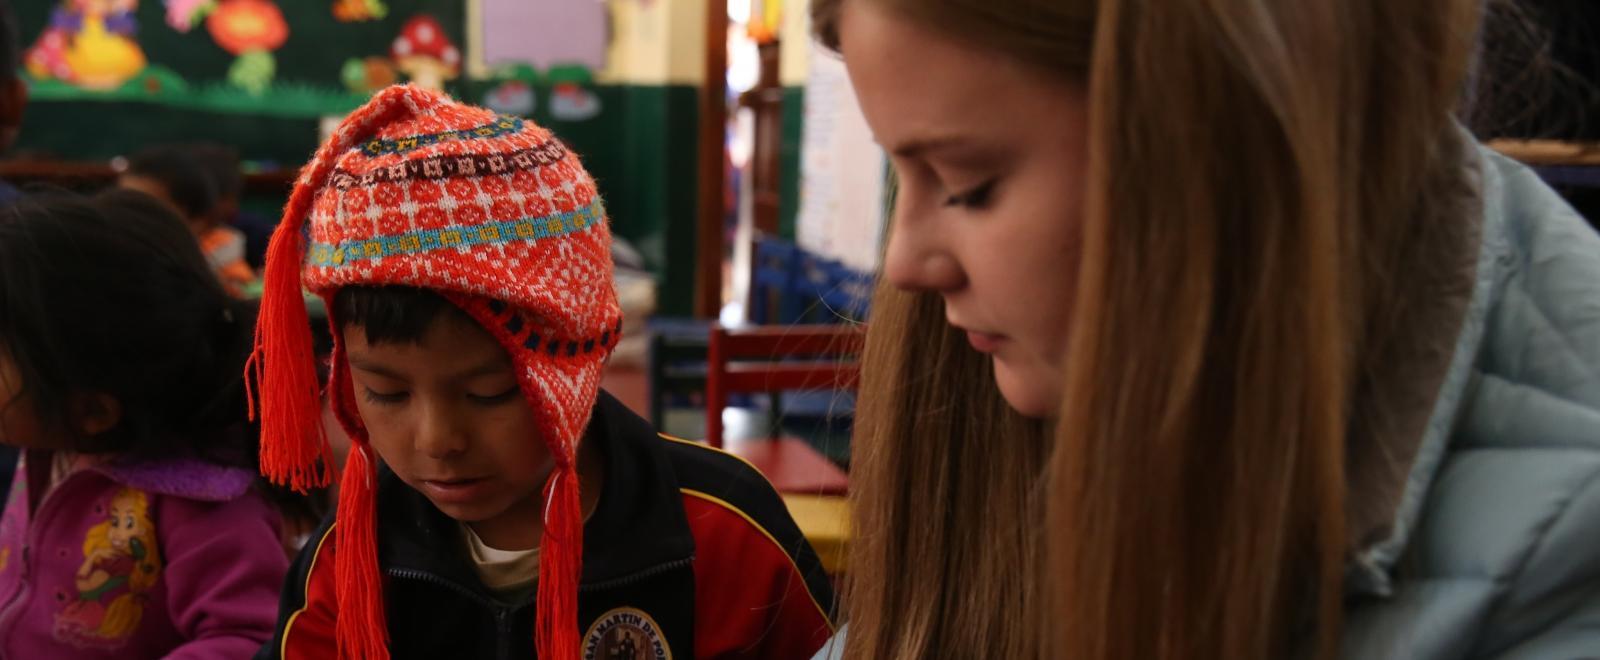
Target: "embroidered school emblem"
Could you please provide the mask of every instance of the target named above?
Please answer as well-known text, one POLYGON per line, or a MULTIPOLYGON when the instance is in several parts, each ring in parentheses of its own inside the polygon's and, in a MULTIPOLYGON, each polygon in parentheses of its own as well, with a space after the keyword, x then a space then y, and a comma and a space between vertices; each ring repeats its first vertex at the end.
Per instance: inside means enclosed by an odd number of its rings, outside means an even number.
POLYGON ((582 660, 671 660, 672 654, 662 635, 659 627, 649 615, 638 609, 624 607, 612 610, 604 614, 590 627, 584 637, 582 660))

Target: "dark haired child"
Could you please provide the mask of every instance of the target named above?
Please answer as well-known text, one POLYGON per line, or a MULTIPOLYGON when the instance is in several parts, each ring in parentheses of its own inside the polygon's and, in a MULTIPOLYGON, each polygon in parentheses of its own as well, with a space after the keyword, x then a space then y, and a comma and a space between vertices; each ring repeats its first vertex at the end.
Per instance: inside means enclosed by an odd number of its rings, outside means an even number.
POLYGON ((192 153, 199 159, 213 179, 217 193, 217 200, 213 207, 212 218, 217 225, 238 230, 244 236, 244 260, 253 270, 263 266, 267 244, 276 225, 276 217, 267 217, 246 209, 241 205, 245 181, 237 151, 216 143, 201 143, 191 146, 192 153))
POLYGON ((252 485, 255 442, 247 423, 240 376, 252 334, 249 309, 225 296, 181 220, 146 195, 116 190, 91 199, 68 196, 34 196, 0 212, 0 444, 24 449, 0 524, 0 657, 69 659, 243 657, 271 636, 274 607, 287 562, 278 540, 279 517, 252 485))
POLYGON ((176 145, 163 145, 146 149, 129 158, 126 170, 118 177, 118 187, 144 192, 163 202, 180 215, 193 234, 214 273, 229 294, 238 297, 257 280, 246 260, 246 242, 242 231, 218 221, 217 205, 221 197, 218 177, 210 168, 210 162, 193 148, 176 145))
POLYGON ((305 487, 325 481, 332 458, 324 440, 302 285, 325 298, 336 338, 327 395, 352 444, 341 479, 339 508, 296 561, 286 585, 277 636, 259 658, 711 658, 809 658, 830 635, 831 589, 818 561, 769 483, 740 459, 695 444, 662 439, 640 418, 599 389, 603 364, 620 337, 607 219, 594 183, 574 155, 545 129, 408 86, 385 89, 351 115, 303 171, 269 251, 256 364, 263 422, 262 469, 275 480, 305 487))

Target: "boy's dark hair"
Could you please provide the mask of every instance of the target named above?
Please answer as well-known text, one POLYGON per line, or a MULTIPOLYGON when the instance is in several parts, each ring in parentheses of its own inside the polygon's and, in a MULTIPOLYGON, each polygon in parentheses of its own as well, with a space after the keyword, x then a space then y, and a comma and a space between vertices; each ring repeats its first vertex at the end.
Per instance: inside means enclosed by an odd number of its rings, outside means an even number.
POLYGON ((208 218, 218 200, 218 188, 204 161, 189 148, 171 145, 162 145, 142 150, 129 159, 126 174, 148 178, 162 184, 171 199, 188 218, 208 218))
POLYGON ((340 290, 334 297, 334 317, 342 330, 346 326, 361 327, 369 344, 400 343, 419 343, 432 323, 442 315, 455 314, 463 318, 470 318, 442 296, 431 290, 402 286, 350 286, 340 290))
POLYGON ((187 227, 167 207, 141 193, 114 189, 90 199, 64 193, 37 193, 0 212, 0 348, 14 361, 20 374, 21 397, 0 405, 31 405, 46 430, 63 434, 77 451, 151 458, 191 456, 228 464, 252 465, 256 437, 247 422, 242 373, 253 335, 254 307, 232 300, 221 288, 187 227), (106 433, 84 438, 71 424, 69 399, 84 392, 114 396, 122 409, 118 423, 106 433))

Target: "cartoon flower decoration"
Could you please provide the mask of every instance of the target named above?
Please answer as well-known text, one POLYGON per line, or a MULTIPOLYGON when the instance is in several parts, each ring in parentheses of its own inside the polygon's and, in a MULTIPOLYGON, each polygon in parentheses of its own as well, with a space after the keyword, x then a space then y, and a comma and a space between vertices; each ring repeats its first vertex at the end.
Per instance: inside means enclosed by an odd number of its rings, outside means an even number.
POLYGON ((217 0, 166 0, 167 14, 166 19, 169 26, 181 33, 187 33, 195 27, 207 13, 215 9, 217 0))
POLYGON ((252 50, 274 51, 286 41, 289 33, 288 26, 280 10, 271 0, 222 0, 221 4, 211 13, 206 22, 208 30, 218 45, 230 53, 237 56, 252 50))
POLYGON ((270 53, 283 45, 289 35, 289 29, 279 8, 270 0, 223 0, 206 20, 206 25, 216 44, 237 57, 228 74, 229 83, 258 95, 267 90, 275 76, 275 60, 270 53))

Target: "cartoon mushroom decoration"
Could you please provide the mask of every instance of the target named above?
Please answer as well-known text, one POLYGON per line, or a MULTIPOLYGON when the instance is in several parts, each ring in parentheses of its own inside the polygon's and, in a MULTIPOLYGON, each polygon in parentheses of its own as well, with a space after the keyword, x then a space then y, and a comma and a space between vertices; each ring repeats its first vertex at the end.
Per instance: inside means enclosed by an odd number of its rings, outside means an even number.
POLYGON ((396 61, 396 67, 418 85, 429 89, 442 90, 445 81, 455 79, 459 73, 461 61, 460 51, 449 39, 436 19, 426 14, 413 17, 404 24, 391 49, 391 57, 396 61))
POLYGON ((206 28, 220 47, 237 57, 229 72, 228 79, 234 84, 256 94, 262 93, 270 85, 275 73, 275 61, 270 52, 282 46, 289 36, 288 26, 279 8, 270 0, 224 0, 206 19, 206 28))

